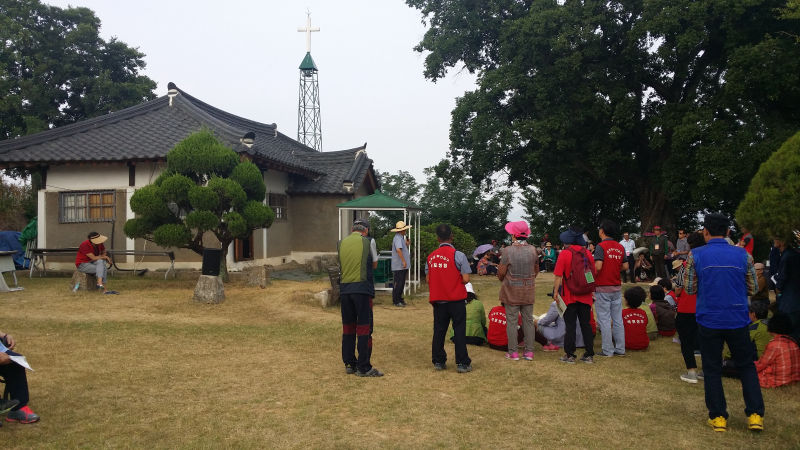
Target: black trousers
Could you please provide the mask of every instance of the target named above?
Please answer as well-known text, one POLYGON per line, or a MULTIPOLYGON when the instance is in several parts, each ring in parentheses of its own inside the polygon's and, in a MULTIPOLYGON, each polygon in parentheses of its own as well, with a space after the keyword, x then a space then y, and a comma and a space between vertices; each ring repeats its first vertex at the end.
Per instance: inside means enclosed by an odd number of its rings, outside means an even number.
POLYGON ((657 277, 663 278, 667 278, 665 262, 665 257, 664 253, 659 255, 652 255, 653 264, 657 277))
POLYGON ((470 365, 471 361, 468 354, 466 343, 466 303, 463 299, 459 301, 453 301, 432 303, 434 320, 433 328, 432 349, 432 362, 435 364, 439 363, 444 364, 447 359, 447 355, 445 351, 444 346, 447 331, 451 321, 454 331, 453 341, 455 345, 455 359, 457 364, 470 365))
POLYGON ((697 367, 694 351, 698 348, 697 334, 698 332, 695 313, 677 313, 676 320, 676 327, 680 342, 681 352, 687 369, 696 369, 697 367))
POLYGON ((340 294, 343 331, 342 336, 342 358, 345 365, 353 367, 363 374, 372 369, 370 362, 372 347, 373 318, 372 309, 372 298, 365 294, 340 294), (354 354, 357 348, 358 357, 354 354))
POLYGON ((576 317, 580 324, 585 346, 584 356, 594 356, 593 343, 594 337, 590 323, 591 309, 590 305, 578 302, 568 304, 563 316, 565 324, 565 328, 564 349, 566 354, 570 356, 575 356, 576 342, 576 317))
POLYGON ((621 271, 621 277, 623 282, 628 282, 628 277, 630 277, 630 282, 634 283, 636 279, 635 276, 635 262, 633 254, 626 256, 626 262, 628 263, 629 267, 628 271, 621 271))
POLYGON ((5 394, 8 394, 9 398, 18 400, 19 404, 12 410, 18 410, 27 405, 29 401, 29 393, 25 369, 21 366, 13 362, 5 365, 0 365, 0 375, 5 381, 5 394))
POLYGON ((404 301, 403 297, 404 289, 408 271, 407 269, 393 271, 393 281, 392 298, 393 304, 403 303, 404 301))

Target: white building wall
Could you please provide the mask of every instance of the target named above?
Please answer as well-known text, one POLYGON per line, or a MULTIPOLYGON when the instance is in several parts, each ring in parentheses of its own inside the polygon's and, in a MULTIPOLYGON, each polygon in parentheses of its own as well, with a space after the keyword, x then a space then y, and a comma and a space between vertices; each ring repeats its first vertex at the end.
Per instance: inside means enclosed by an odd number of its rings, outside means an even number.
POLYGON ((47 191, 52 192, 71 190, 119 189, 125 189, 128 187, 129 175, 128 167, 123 164, 118 165, 78 166, 51 166, 47 172, 47 191))

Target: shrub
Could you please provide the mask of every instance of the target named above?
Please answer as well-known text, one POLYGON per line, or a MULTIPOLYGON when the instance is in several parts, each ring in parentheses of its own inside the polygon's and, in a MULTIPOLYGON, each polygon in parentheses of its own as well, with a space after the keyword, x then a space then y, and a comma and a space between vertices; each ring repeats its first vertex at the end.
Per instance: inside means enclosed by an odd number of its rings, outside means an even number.
POLYGON ((792 230, 800 228, 800 202, 796 199, 800 198, 800 131, 788 140, 762 164, 754 177, 744 198, 736 212, 737 223, 754 233, 769 238, 773 237, 792 242, 792 230))

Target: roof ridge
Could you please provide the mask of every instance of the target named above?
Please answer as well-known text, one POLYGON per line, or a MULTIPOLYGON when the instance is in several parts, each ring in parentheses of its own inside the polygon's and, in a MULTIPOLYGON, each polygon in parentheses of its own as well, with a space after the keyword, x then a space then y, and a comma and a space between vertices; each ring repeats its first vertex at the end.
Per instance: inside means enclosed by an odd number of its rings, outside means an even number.
MULTIPOLYGON (((223 117, 228 118, 232 121, 242 122, 243 125, 247 125, 266 128, 272 132, 277 131, 277 123, 268 124, 260 122, 230 113, 207 103, 195 97, 176 87, 181 96, 183 96, 191 102, 195 106, 210 115, 215 116, 217 115, 223 117)), ((224 121, 221 117, 217 119, 224 121)))
POLYGON ((132 118, 159 108, 163 104, 168 102, 168 96, 163 96, 158 98, 116 111, 92 118, 53 128, 28 135, 0 141, 0 153, 4 153, 8 151, 42 143, 55 139, 69 136, 91 130, 100 126, 132 118))

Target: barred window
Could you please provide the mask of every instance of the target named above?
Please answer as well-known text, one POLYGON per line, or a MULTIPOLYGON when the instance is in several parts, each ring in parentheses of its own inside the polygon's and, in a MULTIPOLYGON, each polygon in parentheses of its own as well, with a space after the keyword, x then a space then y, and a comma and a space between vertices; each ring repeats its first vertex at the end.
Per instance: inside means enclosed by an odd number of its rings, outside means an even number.
POLYGON ((113 220, 115 216, 115 195, 114 191, 92 191, 80 192, 70 191, 60 193, 59 210, 59 219, 60 223, 106 222, 113 220))
POLYGON ((280 194, 270 193, 268 198, 270 208, 274 211, 276 220, 288 220, 288 197, 284 194, 280 194))

